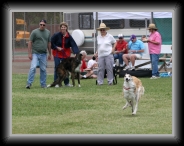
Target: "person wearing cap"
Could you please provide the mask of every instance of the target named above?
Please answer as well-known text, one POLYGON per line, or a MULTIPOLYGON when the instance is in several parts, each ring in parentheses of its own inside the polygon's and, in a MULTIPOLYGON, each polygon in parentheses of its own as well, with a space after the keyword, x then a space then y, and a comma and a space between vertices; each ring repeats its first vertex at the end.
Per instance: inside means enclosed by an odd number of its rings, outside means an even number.
POLYGON ((159 57, 161 50, 162 39, 160 33, 156 30, 158 30, 155 25, 156 24, 151 23, 151 25, 150 23, 148 29, 150 33, 148 40, 147 38, 149 52, 150 56, 151 63, 152 69, 152 77, 149 79, 155 79, 159 78, 159 73, 158 69, 159 57))
POLYGON ((106 27, 105 23, 101 23, 99 28, 96 29, 101 33, 97 36, 97 47, 98 63, 98 67, 97 84, 99 85, 103 85, 105 69, 106 69, 107 73, 107 79, 108 85, 113 85, 113 78, 114 80, 113 71, 114 58, 113 54, 115 50, 115 46, 114 45, 116 42, 115 38, 110 34, 106 31, 110 29, 109 27, 106 27))
POLYGON ((119 59, 120 68, 121 67, 123 67, 123 57, 122 59, 123 54, 127 54, 128 52, 127 47, 127 43, 124 39, 124 38, 123 34, 118 34, 118 36, 119 40, 116 41, 115 46, 114 59, 119 59))
POLYGON ((128 52, 130 53, 126 54, 123 54, 123 59, 126 65, 127 66, 123 69, 126 70, 130 70, 134 71, 135 69, 135 60, 138 59, 142 58, 142 53, 143 53, 145 48, 144 44, 141 40, 137 40, 136 36, 133 34, 132 36, 131 34, 130 41, 128 43, 128 52), (129 64, 129 60, 130 61, 132 66, 130 68, 129 64))
POLYGON ((46 80, 47 74, 46 70, 47 62, 47 48, 48 50, 49 55, 48 56, 48 60, 51 60, 51 35, 49 30, 47 29, 46 28, 46 20, 42 19, 39 24, 39 28, 38 28, 35 29, 31 32, 30 37, 28 44, 28 57, 31 61, 31 64, 28 75, 26 88, 29 90, 34 80, 35 75, 36 71, 37 64, 39 61, 40 71, 40 84, 42 88, 46 88, 46 80))
MULTIPOLYGON (((79 49, 76 43, 73 38, 68 31, 68 24, 65 22, 61 22, 60 25, 60 31, 55 33, 51 38, 51 44, 52 54, 54 57, 54 82, 58 77, 57 73, 56 71, 57 67, 61 61, 71 56, 71 52, 74 52, 72 53, 76 54, 80 53, 79 49)), ((69 84, 69 78, 66 78, 64 81, 65 86, 70 87, 72 87, 73 86, 69 84)))

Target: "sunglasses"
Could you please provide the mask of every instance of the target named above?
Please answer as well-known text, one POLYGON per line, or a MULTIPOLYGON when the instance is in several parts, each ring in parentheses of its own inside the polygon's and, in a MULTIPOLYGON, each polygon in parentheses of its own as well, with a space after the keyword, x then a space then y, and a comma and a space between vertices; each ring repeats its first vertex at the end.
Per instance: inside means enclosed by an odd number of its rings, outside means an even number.
POLYGON ((118 39, 122 39, 122 37, 121 37, 118 39))
POLYGON ((105 29, 100 29, 100 31, 105 31, 105 29))
POLYGON ((40 26, 45 26, 45 24, 40 24, 40 26))

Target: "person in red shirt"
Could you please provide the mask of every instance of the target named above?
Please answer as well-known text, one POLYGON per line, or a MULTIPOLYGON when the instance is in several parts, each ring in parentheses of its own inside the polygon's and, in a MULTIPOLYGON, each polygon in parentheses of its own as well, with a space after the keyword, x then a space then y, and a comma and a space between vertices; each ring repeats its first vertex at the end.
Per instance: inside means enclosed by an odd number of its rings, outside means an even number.
MULTIPOLYGON (((52 54, 54 57, 54 65, 55 63, 54 72, 54 82, 58 77, 57 73, 56 71, 57 67, 61 61, 71 56, 72 51, 74 55, 75 54, 78 54, 80 51, 75 41, 68 31, 68 24, 65 22, 61 22, 60 25, 60 31, 54 34, 53 35, 51 38, 51 44, 52 54)), ((65 86, 71 87, 72 85, 69 84, 69 78, 66 78, 64 81, 65 86)))
POLYGON ((85 75, 86 73, 85 69, 87 68, 86 60, 87 54, 85 50, 83 50, 79 53, 82 54, 82 60, 81 58, 82 61, 80 69, 81 73, 81 75, 85 75))
POLYGON ((114 59, 119 59, 119 63, 120 67, 123 67, 123 56, 122 58, 123 54, 128 54, 127 46, 127 42, 124 40, 124 36, 121 34, 118 35, 119 40, 116 41, 115 46, 114 59))

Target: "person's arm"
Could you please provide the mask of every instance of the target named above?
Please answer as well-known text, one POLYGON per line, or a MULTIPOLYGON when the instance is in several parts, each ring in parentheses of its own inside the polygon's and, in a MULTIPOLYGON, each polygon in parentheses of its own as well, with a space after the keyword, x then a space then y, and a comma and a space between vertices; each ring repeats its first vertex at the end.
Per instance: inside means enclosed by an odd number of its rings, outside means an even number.
POLYGON ((160 44, 160 36, 159 35, 155 35, 157 36, 153 39, 155 40, 151 40, 150 37, 147 41, 147 42, 152 43, 158 45, 160 44))
POLYGON ((78 54, 80 51, 75 41, 71 35, 70 34, 70 38, 68 39, 70 39, 70 43, 72 51, 74 54, 78 54))
POLYGON ((115 50, 117 43, 114 43, 112 49, 112 54, 116 53, 115 52, 115 50))
POLYGON ((55 41, 57 38, 55 37, 57 37, 56 33, 52 35, 54 36, 51 37, 51 48, 53 49, 57 49, 58 46, 56 46, 55 41))
POLYGON ((62 45, 60 34, 56 33, 51 37, 51 49, 55 50, 56 48, 59 52, 60 51, 64 48, 61 48, 61 44, 59 47, 57 43, 56 45, 56 43, 58 39, 61 43, 62 45))
POLYGON ((48 60, 51 60, 51 42, 48 42, 48 51, 49 55, 48 56, 48 60))
POLYGON ((114 54, 118 53, 119 52, 115 50, 118 50, 116 49, 117 43, 118 42, 116 42, 113 47, 112 52, 114 54))
POLYGON ((31 61, 32 59, 32 41, 29 41, 28 44, 28 57, 31 61))
POLYGON ((127 45, 129 44, 125 43, 122 50, 123 53, 127 51, 127 45))
POLYGON ((160 42, 153 41, 149 39, 146 41, 157 45, 161 44, 160 43, 160 42))

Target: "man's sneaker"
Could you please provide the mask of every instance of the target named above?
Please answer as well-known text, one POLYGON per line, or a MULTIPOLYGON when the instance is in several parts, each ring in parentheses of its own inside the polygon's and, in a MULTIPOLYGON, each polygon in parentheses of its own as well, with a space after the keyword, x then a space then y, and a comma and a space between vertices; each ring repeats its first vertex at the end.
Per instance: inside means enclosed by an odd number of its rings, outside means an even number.
POLYGON ((47 88, 47 86, 46 85, 42 85, 41 88, 47 88))
POLYGON ((132 66, 130 70, 133 71, 135 71, 135 66, 132 66))
POLYGON ((72 87, 74 86, 70 84, 68 84, 64 86, 68 87, 72 87))
POLYGON ((123 64, 120 64, 120 67, 123 67, 123 64))
POLYGON ((123 69, 124 71, 129 69, 131 67, 127 66, 123 69))
POLYGON ((52 85, 48 84, 50 85, 47 85, 47 89, 48 88, 52 85))
POLYGON ((26 87, 28 89, 30 89, 31 85, 32 84, 27 84, 26 87))
POLYGON ((155 76, 153 76, 149 79, 157 79, 161 77, 155 76))
POLYGON ((166 65, 169 66, 170 66, 170 62, 166 62, 166 65))

